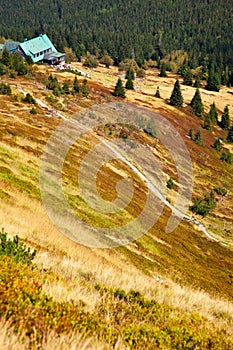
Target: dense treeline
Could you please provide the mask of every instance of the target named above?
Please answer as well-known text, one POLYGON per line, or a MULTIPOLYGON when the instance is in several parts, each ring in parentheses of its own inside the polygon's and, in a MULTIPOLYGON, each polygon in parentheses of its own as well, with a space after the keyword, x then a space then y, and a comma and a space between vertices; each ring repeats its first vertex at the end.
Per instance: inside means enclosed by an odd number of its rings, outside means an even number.
POLYGON ((46 32, 51 38, 59 49, 63 50, 64 46, 72 47, 79 58, 87 51, 102 55, 106 50, 117 64, 125 58, 134 56, 139 65, 150 58, 157 60, 173 50, 182 49, 189 53, 189 64, 192 69, 204 63, 204 58, 208 55, 212 63, 222 71, 228 66, 232 71, 233 67, 232 59, 233 55, 232 35, 233 19, 232 15, 233 5, 232 0, 172 0, 127 0, 92 0, 84 1, 72 0, 68 1, 62 0, 47 0, 35 1, 13 0, 7 1, 0 0, 0 36, 8 37, 21 40, 25 37, 30 38, 41 32, 46 32))

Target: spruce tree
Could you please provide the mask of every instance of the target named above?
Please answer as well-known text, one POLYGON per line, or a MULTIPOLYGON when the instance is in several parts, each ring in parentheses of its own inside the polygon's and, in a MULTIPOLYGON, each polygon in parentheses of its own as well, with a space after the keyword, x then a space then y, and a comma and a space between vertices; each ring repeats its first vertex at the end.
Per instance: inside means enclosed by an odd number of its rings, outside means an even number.
POLYGON ((126 89, 130 89, 133 90, 134 88, 134 86, 132 78, 129 76, 126 83, 125 87, 126 89))
POLYGON ((129 68, 128 68, 125 75, 125 79, 127 79, 132 78, 130 79, 135 80, 135 75, 134 71, 131 67, 129 68))
POLYGON ((225 106, 222 116, 220 124, 220 127, 224 130, 228 130, 230 127, 230 123, 229 110, 228 106, 229 105, 225 106))
POLYGON ((119 97, 124 98, 126 97, 125 92, 125 90, 122 83, 122 80, 119 78, 114 89, 113 95, 119 97))
POLYGON ((87 79, 85 79, 84 78, 83 83, 81 88, 82 94, 84 97, 88 97, 89 95, 89 89, 87 83, 87 79))
POLYGON ((75 77, 73 84, 73 89, 74 93, 79 93, 80 92, 80 88, 78 80, 76 76, 75 77))
POLYGON ((211 131, 212 130, 211 125, 211 120, 209 114, 207 114, 204 118, 204 123, 203 127, 207 130, 211 131))
POLYGON ((203 118, 204 109, 199 89, 197 88, 193 98, 190 103, 191 107, 192 107, 192 111, 197 117, 202 118, 203 118))
POLYGON ((226 140, 227 140, 227 141, 232 143, 233 141, 233 125, 232 125, 229 130, 228 133, 226 140))
POLYGON ((170 105, 178 107, 182 107, 183 105, 183 98, 181 92, 179 80, 176 80, 172 93, 170 99, 170 105))
POLYGON ((161 68, 159 76, 162 77, 167 77, 166 68, 165 62, 162 62, 161 68))
POLYGON ((184 75, 183 84, 188 86, 192 86, 193 84, 193 77, 190 69, 188 69, 184 75))
POLYGON ((218 115, 214 101, 210 106, 210 110, 209 110, 208 114, 210 118, 211 122, 216 123, 218 122, 218 115))
POLYGON ((192 127, 191 127, 188 134, 190 138, 190 139, 194 141, 195 140, 194 131, 192 127))
POLYGON ((159 88, 159 86, 157 86, 156 93, 155 92, 155 97, 160 98, 161 98, 159 88))
POLYGON ((214 148, 218 151, 221 151, 222 148, 221 143, 219 138, 214 142, 213 147, 214 148))
POLYGON ((194 85, 195 88, 199 88, 200 86, 200 76, 198 75, 195 80, 194 85))
POLYGON ((70 93, 69 86, 68 82, 64 82, 62 89, 62 92, 65 94, 69 94, 70 93))
POLYGON ((11 55, 9 51, 5 48, 4 49, 2 53, 1 62, 4 65, 9 67, 11 64, 11 55))
POLYGON ((206 89, 211 91, 215 91, 218 92, 220 88, 220 80, 217 73, 215 71, 213 66, 212 64, 209 70, 207 82, 206 89))
POLYGON ((204 144, 203 142, 202 133, 200 129, 199 129, 196 134, 195 137, 195 143, 201 146, 205 145, 204 144))

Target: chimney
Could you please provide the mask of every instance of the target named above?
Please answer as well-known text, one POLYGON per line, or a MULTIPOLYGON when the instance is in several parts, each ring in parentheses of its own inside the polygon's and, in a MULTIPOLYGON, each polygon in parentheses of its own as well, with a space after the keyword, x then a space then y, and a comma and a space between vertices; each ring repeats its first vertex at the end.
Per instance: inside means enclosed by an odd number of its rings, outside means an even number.
POLYGON ((24 42, 25 42, 29 39, 26 38, 24 38, 24 42))

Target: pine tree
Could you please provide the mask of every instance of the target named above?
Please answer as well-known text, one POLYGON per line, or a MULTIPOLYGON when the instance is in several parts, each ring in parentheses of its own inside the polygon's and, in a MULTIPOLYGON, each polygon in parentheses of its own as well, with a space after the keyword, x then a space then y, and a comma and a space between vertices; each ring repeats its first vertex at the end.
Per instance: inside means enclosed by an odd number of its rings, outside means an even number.
POLYGON ((200 76, 198 75, 195 80, 194 85, 195 88, 200 88, 200 76))
POLYGON ((219 138, 214 142, 213 147, 214 148, 218 151, 221 151, 222 148, 221 143, 219 138))
POLYGON ((188 134, 190 138, 190 139, 194 141, 195 140, 194 131, 192 127, 191 127, 188 134))
POLYGON ((134 71, 131 67, 129 68, 128 68, 125 75, 125 79, 127 79, 132 78, 130 79, 135 80, 135 75, 134 71))
POLYGON ((202 133, 200 129, 199 129, 196 134, 195 137, 195 143, 201 146, 205 145, 204 144, 203 142, 202 133))
POLYGON ((211 131, 212 130, 211 125, 211 120, 209 114, 207 114, 204 118, 204 126, 203 124, 204 129, 211 131))
POLYGON ((125 87, 126 89, 130 89, 133 90, 134 88, 134 86, 133 81, 131 77, 128 77, 125 87))
POLYGON ((215 71, 213 66, 212 64, 209 70, 207 82, 206 89, 212 91, 216 91, 218 92, 220 88, 220 80, 217 73, 215 71))
POLYGON ((69 94, 70 92, 69 88, 69 84, 66 82, 65 81, 62 88, 62 92, 65 94, 69 94))
POLYGON ((84 97, 88 97, 89 95, 89 90, 87 82, 87 79, 85 79, 84 78, 83 83, 81 88, 82 94, 84 97))
POLYGON ((122 83, 122 80, 119 78, 114 89, 113 95, 119 97, 124 98, 126 97, 125 92, 125 90, 122 83))
POLYGON ((184 85, 191 86, 193 85, 193 77, 190 69, 188 69, 185 74, 184 76, 183 83, 184 85))
POLYGON ((218 114, 216 108, 215 103, 213 103, 210 105, 210 109, 208 113, 208 114, 210 118, 211 122, 216 123, 218 122, 218 114))
POLYGON ((162 77, 167 77, 166 68, 165 62, 162 62, 161 68, 159 76, 162 77))
POLYGON ((220 124, 220 127, 224 130, 228 130, 230 127, 230 123, 229 110, 228 106, 229 105, 225 106, 222 116, 220 124))
POLYGON ((74 93, 79 93, 80 91, 80 86, 77 78, 76 75, 73 83, 73 89, 74 93))
POLYGON ((178 107, 182 107, 183 105, 183 98, 181 92, 179 80, 176 80, 172 93, 170 99, 170 105, 178 107))
POLYGON ((5 48, 4 49, 2 53, 1 62, 4 65, 9 67, 11 64, 11 55, 9 51, 5 48))
POLYGON ((155 97, 160 98, 161 98, 160 93, 159 86, 157 86, 156 93, 155 92, 155 97))
POLYGON ((190 103, 193 112, 197 117, 202 118, 203 118, 203 114, 204 110, 203 104, 201 98, 200 92, 198 88, 197 88, 194 96, 190 103))
POLYGON ((227 140, 227 141, 232 143, 233 141, 233 125, 232 125, 229 130, 228 133, 226 140, 227 140))

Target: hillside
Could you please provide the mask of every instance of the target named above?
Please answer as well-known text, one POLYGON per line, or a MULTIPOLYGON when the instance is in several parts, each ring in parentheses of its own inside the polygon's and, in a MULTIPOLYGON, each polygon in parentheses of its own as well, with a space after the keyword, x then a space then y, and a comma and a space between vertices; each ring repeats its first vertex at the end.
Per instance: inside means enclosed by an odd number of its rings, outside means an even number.
MULTIPOLYGON (((0 341, 7 349, 22 348, 20 341, 30 348, 43 342, 43 349, 66 349, 79 344, 80 348, 151 349, 197 348, 204 349, 231 349, 233 329, 233 256, 232 223, 233 219, 232 166, 220 159, 221 154, 212 147, 215 140, 221 137, 223 147, 232 151, 232 144, 225 142, 226 132, 215 124, 210 131, 203 129, 203 121, 192 114, 188 105, 195 92, 195 88, 180 84, 185 103, 182 110, 167 104, 177 76, 171 73, 165 78, 161 78, 157 69, 146 70, 146 77, 136 79, 137 91, 127 91, 125 102, 111 94, 119 76, 125 81, 116 67, 108 69, 102 66, 91 71, 76 62, 71 68, 78 68, 91 75, 87 82, 89 97, 78 94, 64 94, 57 96, 45 87, 50 75, 56 76, 60 84, 69 83, 70 90, 76 75, 40 65, 34 66, 29 75, 15 78, 5 75, 0 79, 11 86, 12 95, 0 95, 0 152, 1 214, 2 226, 11 238, 17 233, 27 245, 37 250, 33 266, 15 263, 1 256, 1 299, 0 314, 3 319, 0 341), (128 103, 136 108, 143 107, 164 117, 174 126, 187 146, 192 161, 194 174, 193 198, 223 186, 228 189, 226 197, 216 194, 217 206, 205 219, 188 211, 187 216, 195 218, 195 223, 184 219, 172 233, 164 233, 171 211, 169 205, 175 205, 178 196, 179 182, 176 165, 163 143, 141 129, 139 134, 123 125, 119 130, 108 123, 107 128, 99 127, 73 144, 66 156, 63 171, 63 188, 69 203, 76 214, 89 225, 99 227, 104 224, 117 227, 137 216, 144 204, 147 193, 145 183, 121 159, 110 161, 101 167, 97 182, 97 189, 105 200, 112 201, 117 197, 116 183, 124 178, 129 178, 136 183, 136 193, 127 207, 118 215, 96 214, 83 198, 77 183, 77 173, 80 168, 83 156, 96 145, 98 138, 112 142, 118 131, 139 142, 154 154, 167 182, 170 177, 175 181, 175 189, 166 189, 165 197, 166 203, 158 220, 148 232, 135 241, 123 246, 106 249, 90 248, 66 237, 50 220, 41 199, 39 182, 41 158, 49 138, 59 126, 74 115, 90 121, 96 111, 102 111, 104 103, 112 103, 120 108, 128 103), (188 135, 191 126, 196 131, 201 128, 205 146, 197 145, 188 135), (35 105, 22 101, 28 92, 35 98, 35 105), (161 99, 154 98, 156 86, 160 87, 161 99), (22 339, 14 332, 18 330, 26 336, 22 339), (7 331, 10 325, 10 336, 6 336, 7 331), (207 237, 201 225, 206 229, 207 237)), ((227 104, 233 117, 232 88, 222 87, 219 93, 200 89, 206 114, 211 103, 215 102, 219 117, 227 104)), ((144 173, 151 169, 150 159, 145 157, 143 161, 145 166, 144 173)), ((52 160, 56 159, 58 149, 53 149, 52 160)), ((91 180, 86 174, 87 191, 91 180)), ((83 85, 83 77, 77 76, 79 84, 83 85)), ((127 141, 125 151, 130 154, 127 141)), ((85 233, 85 224, 79 228, 85 233)), ((51 173, 51 179, 57 174, 51 173)), ((155 214, 151 210, 150 217, 155 214)))
POLYGON ((221 70, 227 66, 232 71, 232 47, 231 43, 232 21, 232 1, 196 0, 187 0, 127 1, 108 1, 104 0, 78 1, 72 0, 68 2, 61 0, 54 1, 50 0, 35 1, 31 0, 26 2, 22 0, 4 2, 6 1, 0 0, 0 36, 22 41, 25 37, 32 38, 42 32, 47 32, 60 51, 66 46, 73 48, 79 58, 89 51, 93 54, 102 54, 106 51, 112 56, 117 64, 125 58, 135 56, 138 63, 142 64, 144 60, 152 59, 157 60, 170 53, 174 50, 185 50, 189 55, 190 68, 195 68, 205 62, 207 57, 221 70))

